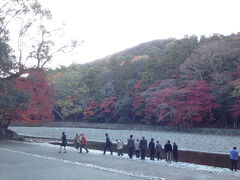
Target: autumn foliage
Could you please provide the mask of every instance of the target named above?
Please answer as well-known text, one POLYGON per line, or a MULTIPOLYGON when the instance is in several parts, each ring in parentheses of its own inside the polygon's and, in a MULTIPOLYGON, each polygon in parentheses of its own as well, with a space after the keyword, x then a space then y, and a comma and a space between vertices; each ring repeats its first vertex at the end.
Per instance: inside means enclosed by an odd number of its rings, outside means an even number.
POLYGON ((100 104, 100 109, 102 112, 103 113, 110 113, 114 110, 114 106, 116 102, 117 98, 114 96, 110 96, 110 97, 103 99, 100 104))
MULTIPOLYGON (((234 128, 240 127, 240 38, 239 33, 227 36, 216 34, 208 37, 186 36, 181 39, 172 39, 151 41, 115 54, 99 61, 84 65, 73 65, 68 67, 64 67, 53 71, 51 76, 55 77, 53 84, 59 94, 56 99, 64 105, 67 104, 63 97, 79 96, 71 108, 84 107, 84 111, 79 111, 76 114, 80 122, 83 116, 84 121, 93 122, 143 123, 157 125, 205 127, 234 128), (69 90, 64 89, 66 84, 69 90)), ((65 117, 70 121, 74 113, 67 109, 68 113, 65 117)), ((64 110, 61 105, 57 105, 59 113, 63 114, 64 110)))
POLYGON ((36 70, 29 72, 29 73, 28 77, 20 77, 13 80, 13 82, 16 88, 19 92, 24 92, 27 94, 28 98, 27 102, 18 104, 18 107, 10 109, 13 121, 21 122, 25 124, 34 124, 42 122, 50 121, 54 120, 54 117, 52 112, 54 104, 54 99, 55 93, 54 89, 51 88, 44 75, 44 73, 42 69, 36 69, 36 70))
POLYGON ((144 115, 144 111, 143 111, 145 103, 145 101, 143 97, 142 98, 140 91, 141 93, 141 85, 142 83, 139 79, 130 91, 131 96, 132 94, 133 101, 133 105, 132 103, 133 108, 132 109, 137 119, 137 117, 143 117, 144 115))
POLYGON ((199 81, 195 82, 188 82, 188 84, 184 86, 169 88, 160 89, 155 87, 154 89, 150 88, 145 92, 146 100, 145 114, 147 114, 145 121, 149 124, 154 118, 155 122, 164 122, 170 125, 187 126, 191 126, 195 124, 199 123, 207 119, 207 120, 212 121, 216 119, 213 116, 213 110, 219 107, 219 104, 215 103, 214 104, 214 100, 210 94, 210 89, 208 85, 203 81, 199 81))
POLYGON ((95 115, 99 107, 98 103, 94 100, 91 101, 87 104, 89 105, 85 107, 83 112, 84 118, 85 119, 91 118, 91 117, 95 115))

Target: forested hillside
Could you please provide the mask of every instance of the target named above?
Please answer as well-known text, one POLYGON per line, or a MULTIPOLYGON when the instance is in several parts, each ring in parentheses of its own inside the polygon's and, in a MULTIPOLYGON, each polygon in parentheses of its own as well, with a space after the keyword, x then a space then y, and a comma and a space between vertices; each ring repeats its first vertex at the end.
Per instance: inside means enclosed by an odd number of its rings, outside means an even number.
POLYGON ((68 67, 63 67, 47 71, 49 81, 56 92, 56 101, 54 112, 56 120, 70 120, 90 122, 100 122, 141 123, 161 125, 189 126, 200 127, 239 127, 240 123, 239 119, 240 115, 240 98, 239 100, 240 88, 239 82, 240 74, 240 34, 234 34, 226 36, 216 34, 210 37, 203 36, 199 38, 195 36, 187 36, 181 39, 175 39, 157 40, 145 43, 110 56, 87 64, 81 65, 74 64, 68 67))

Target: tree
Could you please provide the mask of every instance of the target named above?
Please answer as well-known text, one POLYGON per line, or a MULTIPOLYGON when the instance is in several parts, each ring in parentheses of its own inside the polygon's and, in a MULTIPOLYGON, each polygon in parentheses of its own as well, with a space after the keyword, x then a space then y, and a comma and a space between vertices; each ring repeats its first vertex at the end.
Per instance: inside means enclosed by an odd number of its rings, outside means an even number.
POLYGON ((84 108, 83 116, 84 114, 84 119, 88 120, 90 122, 95 122, 97 113, 100 113, 98 112, 99 110, 99 105, 95 100, 91 100, 88 104, 89 105, 84 108))
POLYGON ((233 105, 230 107, 230 111, 232 115, 233 119, 233 127, 235 128, 239 127, 240 123, 240 118, 239 120, 240 116, 240 100, 238 99, 236 100, 235 100, 233 105))
POLYGON ((208 80, 212 79, 217 82, 216 83, 220 84, 221 82, 221 76, 218 75, 222 73, 225 71, 233 69, 231 68, 236 68, 236 63, 240 56, 239 40, 231 40, 233 41, 227 40, 215 40, 217 41, 212 41, 202 45, 192 53, 180 67, 180 72, 184 75, 189 79, 208 80))
MULTIPOLYGON (((46 24, 52 19, 52 15, 49 9, 44 9, 38 1, 39 0, 3 0, 0 4, 0 16, 4 18, 2 18, 2 32, 6 31, 8 27, 10 29, 14 28, 14 32, 18 32, 18 38, 12 38, 13 43, 18 52, 17 58, 18 58, 19 71, 25 66, 39 68, 43 68, 52 60, 53 56, 63 53, 69 52, 76 48, 79 42, 75 40, 62 44, 61 43, 55 44, 53 39, 53 35, 62 36, 63 32, 63 28, 59 27, 53 29, 46 24)), ((9 32, 13 34, 13 35, 17 36, 11 31, 9 32)))
POLYGON ((160 59, 159 66, 160 66, 159 69, 160 72, 158 76, 158 79, 155 79, 155 81, 159 79, 159 78, 164 79, 170 78, 180 73, 180 71, 179 67, 189 56, 193 51, 195 49, 198 47, 198 40, 197 36, 193 35, 191 36, 186 36, 183 38, 179 40, 175 40, 167 49, 165 52, 164 56, 160 59))
POLYGON ((97 78, 101 72, 101 68, 97 66, 95 67, 88 67, 84 65, 72 65, 67 68, 65 67, 57 68, 59 69, 49 71, 48 74, 49 81, 51 82, 52 86, 56 91, 56 103, 54 111, 59 119, 71 120, 73 119, 78 120, 83 118, 84 116, 83 112, 85 107, 88 106, 89 99, 96 99, 96 101, 100 101, 101 97, 100 93, 98 93, 100 88, 99 87, 97 78))
POLYGON ((213 102, 213 99, 209 93, 210 90, 208 84, 203 81, 198 81, 196 82, 190 82, 186 85, 182 87, 171 88, 171 87, 161 89, 160 87, 152 89, 152 88, 148 89, 145 94, 146 98, 146 106, 145 111, 147 115, 146 119, 147 123, 160 122, 164 122, 170 125, 185 126, 192 126, 201 122, 206 121, 210 122, 214 120, 213 114, 213 110, 219 107, 219 104, 213 102))
MULTIPOLYGON (((46 121, 53 120, 52 109, 54 103, 53 98, 55 94, 53 89, 49 85, 44 74, 44 68, 54 55, 53 51, 57 52, 52 48, 54 44, 52 40, 45 38, 51 34, 44 25, 44 19, 47 20, 51 19, 51 12, 42 8, 40 3, 36 0, 3 0, 0 3, 0 64, 1 71, 0 84, 0 118, 1 128, 7 128, 9 124, 12 120, 20 121, 27 124, 32 123, 36 123, 42 121, 46 121), (18 32, 18 38, 15 44, 18 54, 17 56, 12 55, 12 50, 8 44, 9 36, 8 31, 13 24, 15 32, 18 32), (27 62, 30 58, 32 62, 27 62)), ((64 52, 66 48, 71 46, 64 46, 56 51, 59 52, 64 52)))
POLYGON ((141 94, 142 90, 142 81, 138 80, 134 85, 129 91, 129 93, 132 97, 132 110, 134 115, 134 119, 137 123, 138 122, 142 119, 144 118, 144 114, 145 100, 141 94))
POLYGON ((51 88, 45 77, 44 73, 42 69, 38 69, 30 73, 28 77, 24 77, 18 78, 13 81, 15 85, 15 86, 20 93, 25 93, 29 96, 28 100, 29 101, 24 103, 20 103, 17 108, 12 108, 8 111, 10 111, 12 116, 12 120, 19 122, 21 122, 27 124, 36 124, 42 122, 46 122, 53 121, 54 117, 52 112, 54 104, 54 99, 55 93, 54 89, 51 88))
POLYGON ((118 122, 125 123, 133 123, 134 121, 133 115, 132 112, 132 98, 127 96, 123 97, 116 102, 115 107, 116 112, 118 116, 118 122))
POLYGON ((236 78, 237 79, 235 83, 235 86, 233 94, 234 100, 233 104, 231 105, 229 109, 233 118, 233 127, 236 128, 240 126, 240 98, 239 100, 240 96, 240 86, 239 82, 240 74, 240 68, 239 66, 235 72, 233 72, 233 74, 236 78))
POLYGON ((192 53, 180 67, 180 69, 183 78, 187 79, 198 80, 204 80, 208 82, 212 90, 211 93, 216 100, 217 103, 221 104, 221 108, 214 112, 218 120, 218 124, 222 126, 223 124, 226 128, 230 124, 229 120, 230 116, 229 108, 232 103, 232 94, 233 88, 231 83, 234 79, 231 72, 235 70, 239 64, 240 50, 239 52, 240 43, 239 38, 230 36, 228 37, 219 36, 215 36, 214 38, 207 39, 201 42, 201 46, 192 53))
POLYGON ((117 99, 115 96, 110 96, 110 97, 103 99, 100 104, 100 111, 103 115, 105 119, 105 122, 114 122, 115 120, 116 114, 115 110, 115 106, 117 99))

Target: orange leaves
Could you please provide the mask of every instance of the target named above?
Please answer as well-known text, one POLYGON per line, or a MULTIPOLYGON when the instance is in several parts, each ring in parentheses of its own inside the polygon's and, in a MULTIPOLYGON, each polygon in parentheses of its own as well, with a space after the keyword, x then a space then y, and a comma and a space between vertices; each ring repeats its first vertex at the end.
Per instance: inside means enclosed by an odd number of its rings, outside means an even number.
POLYGON ((97 103, 93 100, 89 102, 88 106, 84 108, 84 113, 83 111, 84 119, 90 118, 88 117, 94 116, 97 110, 99 105, 97 104, 99 103, 97 103))
POLYGON ((109 96, 111 97, 105 98, 105 99, 101 101, 100 107, 100 111, 101 110, 103 111, 101 112, 110 113, 114 111, 114 106, 117 100, 118 99, 114 96, 109 96))
POLYGON ((23 92, 23 91, 27 93, 29 97, 27 103, 21 103, 17 108, 11 109, 12 115, 12 119, 26 124, 37 123, 41 122, 42 121, 50 121, 54 120, 54 117, 52 113, 53 108, 54 104, 54 100, 55 92, 50 86, 45 78, 43 70, 39 69, 35 69, 34 71, 29 72, 29 76, 27 77, 19 77, 13 80, 14 83, 19 92, 23 92))

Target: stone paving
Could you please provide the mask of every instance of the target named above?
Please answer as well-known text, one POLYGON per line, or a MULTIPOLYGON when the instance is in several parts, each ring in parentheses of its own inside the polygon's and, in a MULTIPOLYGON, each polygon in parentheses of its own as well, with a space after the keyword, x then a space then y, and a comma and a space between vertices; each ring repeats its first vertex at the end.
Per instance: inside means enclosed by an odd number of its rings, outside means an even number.
POLYGON ((77 179, 90 180, 135 180, 139 179, 152 180, 214 180, 238 180, 240 176, 239 172, 232 172, 227 169, 208 167, 190 164, 178 163, 166 163, 164 160, 160 161, 154 161, 146 160, 144 161, 132 159, 125 157, 119 157, 115 155, 109 155, 108 153, 104 155, 93 150, 88 153, 83 153, 81 154, 73 148, 67 148, 67 153, 58 153, 59 146, 49 145, 45 143, 33 143, 10 141, 0 141, 0 179, 3 180, 13 179, 22 180, 41 180, 45 179, 58 180, 68 179, 73 180, 77 179))

